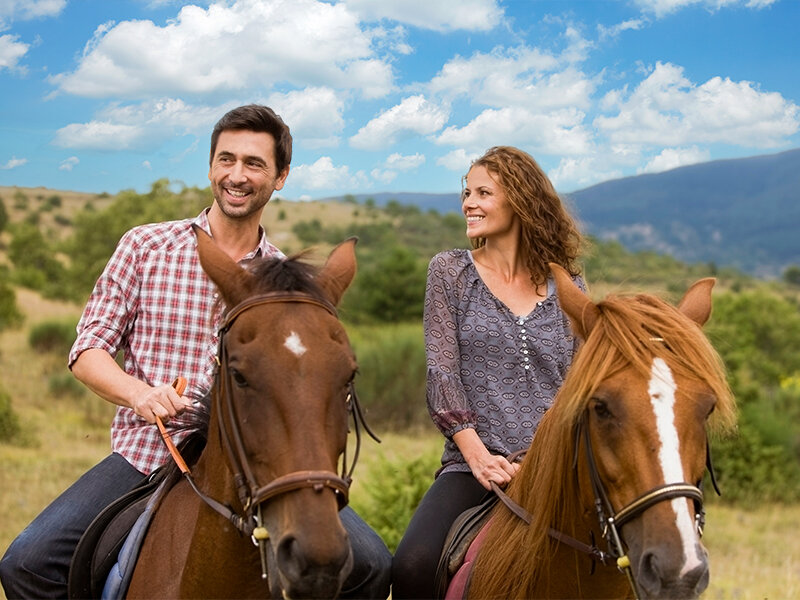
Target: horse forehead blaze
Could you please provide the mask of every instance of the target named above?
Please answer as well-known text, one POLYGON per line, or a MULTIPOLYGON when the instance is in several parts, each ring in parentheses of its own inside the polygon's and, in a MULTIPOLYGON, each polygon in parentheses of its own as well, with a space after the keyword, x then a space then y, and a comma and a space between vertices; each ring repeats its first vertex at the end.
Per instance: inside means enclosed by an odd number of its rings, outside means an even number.
MULTIPOLYGON (((662 358, 654 358, 652 368, 648 391, 656 422, 656 430, 660 443, 658 456, 664 484, 688 482, 682 463, 682 450, 675 417, 676 394, 677 386, 667 363, 662 358)), ((674 514, 674 520, 682 545, 684 561, 681 574, 688 573, 702 564, 703 560, 698 547, 698 538, 694 519, 689 510, 689 505, 685 498, 674 498, 669 502, 674 514)))
POLYGON ((292 330, 285 340, 283 346, 289 350, 293 354, 299 358, 303 356, 307 351, 307 349, 298 333, 292 330))

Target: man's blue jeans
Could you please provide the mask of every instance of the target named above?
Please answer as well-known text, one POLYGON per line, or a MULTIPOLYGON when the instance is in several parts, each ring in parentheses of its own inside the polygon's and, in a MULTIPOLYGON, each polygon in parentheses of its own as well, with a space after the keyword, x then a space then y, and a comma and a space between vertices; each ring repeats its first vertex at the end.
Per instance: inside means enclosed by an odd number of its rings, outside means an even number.
MULTIPOLYGON (((100 462, 51 503, 10 545, 0 563, 0 581, 9 600, 20 598, 66 598, 68 573, 73 553, 81 536, 95 518, 106 506, 132 489, 145 477, 116 452, 100 462)), ((391 572, 391 555, 381 538, 350 508, 346 507, 340 514, 343 524, 349 535, 354 557, 353 570, 343 585, 342 598, 386 599, 389 595, 391 572)))

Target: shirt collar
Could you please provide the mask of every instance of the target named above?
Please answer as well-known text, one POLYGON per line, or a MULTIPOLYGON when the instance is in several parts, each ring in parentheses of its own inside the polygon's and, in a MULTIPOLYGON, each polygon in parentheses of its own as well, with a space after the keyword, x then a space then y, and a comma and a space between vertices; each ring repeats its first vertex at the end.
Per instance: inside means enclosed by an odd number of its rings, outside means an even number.
MULTIPOLYGON (((286 256, 278 248, 268 241, 264 228, 259 223, 259 241, 256 247, 242 258, 243 261, 261 257, 279 257, 283 258, 286 256)), ((209 207, 204 209, 192 222, 197 225, 212 237, 208 216, 209 207)))

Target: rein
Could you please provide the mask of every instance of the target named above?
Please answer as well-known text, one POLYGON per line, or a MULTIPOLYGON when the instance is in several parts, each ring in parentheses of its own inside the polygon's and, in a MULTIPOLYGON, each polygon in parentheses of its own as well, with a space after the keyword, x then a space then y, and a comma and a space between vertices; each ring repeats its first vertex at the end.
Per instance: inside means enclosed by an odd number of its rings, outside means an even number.
MULTIPOLYGON (((597 468, 588 429, 582 420, 577 432, 576 439, 576 449, 582 436, 584 442, 591 483, 595 500, 595 507, 602 532, 610 551, 606 552, 599 549, 594 542, 590 545, 549 527, 548 535, 554 539, 590 556, 605 565, 616 559, 617 568, 626 575, 636 599, 641 597, 633 575, 629 558, 626 553, 620 532, 622 526, 656 504, 676 498, 684 497, 694 500, 696 511, 695 519, 699 534, 702 536, 704 524, 703 493, 701 487, 686 483, 675 483, 662 485, 645 492, 618 511, 614 511, 597 468)), ((490 482, 493 491, 509 510, 530 526, 532 515, 508 496, 495 482, 490 482)), ((711 477, 714 489, 719 494, 711 458, 710 448, 707 442, 706 465, 711 477)), ((526 451, 521 451, 508 456, 511 462, 526 451)), ((576 451, 575 462, 578 456, 576 451)))
MULTIPOLYGON (((310 488, 319 493, 328 488, 335 494, 340 510, 348 504, 350 483, 360 451, 362 427, 376 441, 381 442, 365 422, 352 380, 348 385, 345 403, 353 419, 356 441, 353 460, 348 470, 346 447, 343 453, 341 475, 328 470, 301 470, 282 475, 264 485, 259 484, 248 461, 239 423, 230 393, 230 376, 222 371, 228 359, 225 337, 238 317, 249 309, 273 303, 305 303, 321 308, 338 319, 335 307, 329 302, 306 293, 296 292, 269 292, 245 300, 229 311, 219 331, 218 364, 218 376, 216 380, 217 401, 221 403, 219 417, 219 430, 225 451, 232 469, 237 493, 243 510, 243 515, 208 496, 199 489, 189 469, 161 423, 157 420, 163 438, 178 466, 194 491, 209 507, 229 521, 243 534, 251 537, 260 550, 262 558, 262 578, 266 578, 266 553, 265 542, 270 538, 261 515, 261 505, 273 498, 299 489, 310 488)), ((181 381, 184 388, 186 381, 179 377, 173 385, 177 388, 181 381)))

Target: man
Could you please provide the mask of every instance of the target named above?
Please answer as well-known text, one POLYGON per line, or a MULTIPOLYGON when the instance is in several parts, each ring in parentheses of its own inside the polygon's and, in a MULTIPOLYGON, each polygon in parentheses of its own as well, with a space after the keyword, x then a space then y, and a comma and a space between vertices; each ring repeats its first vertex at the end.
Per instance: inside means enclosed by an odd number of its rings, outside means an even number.
MULTIPOLYGON (((196 218, 135 227, 125 234, 97 282, 78 324, 78 335, 68 358, 72 373, 95 393, 118 407, 111 427, 112 454, 95 466, 48 506, 12 543, 0 563, 0 580, 8 598, 66 598, 69 563, 82 533, 102 509, 140 483, 147 474, 171 459, 154 424, 157 416, 168 423, 174 442, 180 442, 198 423, 191 404, 204 398, 212 386, 221 313, 214 287, 200 266, 192 223, 211 234, 219 247, 241 264, 260 256, 284 256, 268 241, 260 223, 263 211, 273 192, 282 189, 290 169, 292 140, 288 127, 269 107, 248 104, 230 111, 216 124, 211 139, 209 179, 215 201, 196 218), (179 396, 169 383, 179 374, 189 381, 184 397, 179 396), (120 350, 125 357, 122 368, 114 358, 120 350)), ((391 557, 381 539, 348 507, 340 513, 353 545, 354 567, 343 587, 342 597, 381 598, 388 597, 391 557)))

